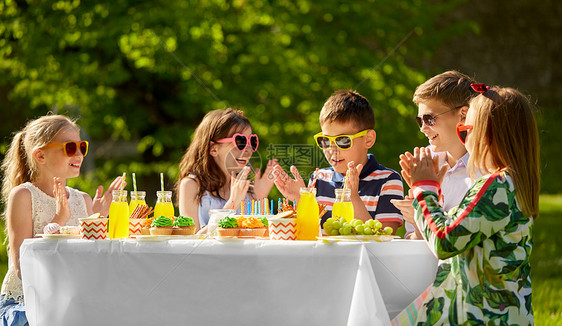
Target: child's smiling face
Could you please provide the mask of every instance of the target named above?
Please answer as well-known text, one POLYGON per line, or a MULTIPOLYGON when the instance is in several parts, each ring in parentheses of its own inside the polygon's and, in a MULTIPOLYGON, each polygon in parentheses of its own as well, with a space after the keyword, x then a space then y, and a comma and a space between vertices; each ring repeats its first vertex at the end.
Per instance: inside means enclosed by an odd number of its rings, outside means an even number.
MULTIPOLYGON (((220 143, 214 144, 216 152, 213 156, 216 163, 223 171, 229 175, 232 172, 239 173, 243 167, 247 165, 253 153, 249 144, 242 152, 231 142, 226 143, 220 143)), ((253 130, 249 127, 241 131, 231 131, 229 134, 231 138, 234 133, 239 133, 250 137, 253 130)))
MULTIPOLYGON (((347 170, 347 164, 352 161, 356 164, 361 164, 365 165, 367 161, 367 154, 369 149, 374 145, 376 138, 376 134, 374 130, 370 130, 365 136, 358 137, 353 139, 351 148, 344 150, 340 149, 334 142, 330 142, 330 147, 324 150, 324 154, 329 163, 338 173, 345 174, 347 170)), ((357 127, 351 122, 341 122, 335 121, 333 122, 325 122, 321 127, 323 135, 328 136, 350 135, 354 135, 364 130, 357 127)))
MULTIPOLYGON (((41 149, 44 153, 45 157, 44 163, 40 165, 44 168, 48 169, 49 173, 55 176, 63 178, 71 178, 79 176, 80 172, 80 168, 84 158, 80 150, 77 150, 74 156, 70 157, 66 156, 63 146, 58 146, 54 147, 41 149)), ((79 141, 81 140, 79 132, 76 128, 71 127, 67 127, 58 132, 54 138, 52 139, 50 143, 62 143, 70 141, 79 141)))

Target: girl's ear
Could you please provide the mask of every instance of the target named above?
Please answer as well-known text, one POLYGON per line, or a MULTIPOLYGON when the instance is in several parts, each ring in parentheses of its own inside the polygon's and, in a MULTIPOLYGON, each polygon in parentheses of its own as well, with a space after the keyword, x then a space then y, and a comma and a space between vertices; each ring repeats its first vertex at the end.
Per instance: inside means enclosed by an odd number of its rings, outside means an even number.
POLYGON ((367 148, 370 148, 375 144, 376 140, 376 131, 373 129, 372 129, 368 131, 368 133, 364 136, 366 137, 366 141, 365 143, 367 148))
POLYGON ((210 155, 214 157, 216 157, 218 154, 217 144, 216 143, 211 141, 209 152, 210 155))
POLYGON ((35 149, 32 153, 33 158, 37 161, 38 164, 44 164, 45 160, 46 162, 45 154, 42 149, 38 149, 35 149))

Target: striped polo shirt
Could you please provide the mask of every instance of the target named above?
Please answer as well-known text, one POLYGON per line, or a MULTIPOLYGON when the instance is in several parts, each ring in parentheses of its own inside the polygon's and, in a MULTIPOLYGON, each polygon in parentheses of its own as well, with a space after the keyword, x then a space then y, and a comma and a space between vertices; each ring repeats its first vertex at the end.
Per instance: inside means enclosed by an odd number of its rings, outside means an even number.
MULTIPOLYGON (((380 165, 372 154, 368 154, 368 160, 360 174, 359 191, 359 195, 373 219, 384 221, 397 221, 403 224, 403 219, 400 211, 389 201, 392 199, 403 199, 403 184, 400 175, 395 171, 380 165)), ((317 195, 316 197, 319 204, 327 205, 327 212, 322 218, 322 225, 332 214, 332 209, 335 198, 335 188, 343 188, 344 175, 337 173, 332 167, 318 170, 318 177, 316 183, 317 195)), ((309 183, 314 179, 314 173, 309 183)))

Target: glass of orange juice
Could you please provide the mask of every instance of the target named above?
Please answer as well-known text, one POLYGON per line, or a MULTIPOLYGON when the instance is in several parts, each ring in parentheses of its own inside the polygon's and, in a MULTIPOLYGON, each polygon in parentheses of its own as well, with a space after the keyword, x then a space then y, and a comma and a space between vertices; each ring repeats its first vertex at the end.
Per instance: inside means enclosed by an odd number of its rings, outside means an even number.
POLYGON ((137 205, 146 205, 145 196, 146 198, 146 192, 144 191, 131 191, 130 194, 131 200, 130 198, 129 209, 129 214, 132 214, 135 209, 137 205))
POLYGON ((319 227, 320 223, 319 218, 319 207, 316 200, 316 188, 300 188, 300 198, 297 207, 297 240, 316 240, 319 235, 319 227))
POLYGON ((154 217, 157 218, 161 216, 170 217, 168 218, 175 216, 174 209, 172 202, 172 191, 157 191, 157 200, 156 204, 154 208, 154 217))
POLYGON ((333 206, 332 213, 332 218, 339 218, 344 217, 347 222, 350 222, 354 217, 354 212, 353 205, 351 201, 351 189, 335 189, 336 200, 333 206))
POLYGON ((110 206, 109 215, 109 223, 108 227, 109 235, 108 233, 110 239, 128 238, 129 234, 129 208, 127 204, 127 190, 114 190, 112 193, 113 198, 110 206))

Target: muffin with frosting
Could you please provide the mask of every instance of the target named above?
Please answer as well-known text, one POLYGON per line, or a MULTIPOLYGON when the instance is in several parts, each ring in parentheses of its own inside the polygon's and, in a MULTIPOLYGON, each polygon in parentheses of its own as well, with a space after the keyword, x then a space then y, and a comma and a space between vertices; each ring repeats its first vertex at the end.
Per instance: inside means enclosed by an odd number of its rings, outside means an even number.
POLYGON ((251 216, 237 216, 236 219, 240 227, 240 231, 239 236, 260 237, 264 236, 266 230, 267 230, 263 222, 259 219, 255 217, 251 216))
POLYGON ((171 235, 173 230, 173 223, 171 219, 167 217, 163 216, 162 216, 155 218, 152 222, 150 229, 150 235, 171 235))
POLYGON ((219 236, 238 236, 239 232, 240 231, 238 227, 239 225, 236 218, 230 217, 227 216, 219 220, 218 225, 217 232, 219 236))
POLYGON ((154 217, 149 218, 148 216, 147 218, 143 218, 142 221, 141 234, 144 235, 150 235, 150 228, 152 223, 154 219, 154 217))
POLYGON ((175 218, 173 222, 173 229, 172 234, 175 235, 191 235, 195 234, 195 225, 193 219, 189 217, 179 216, 179 217, 175 218))

